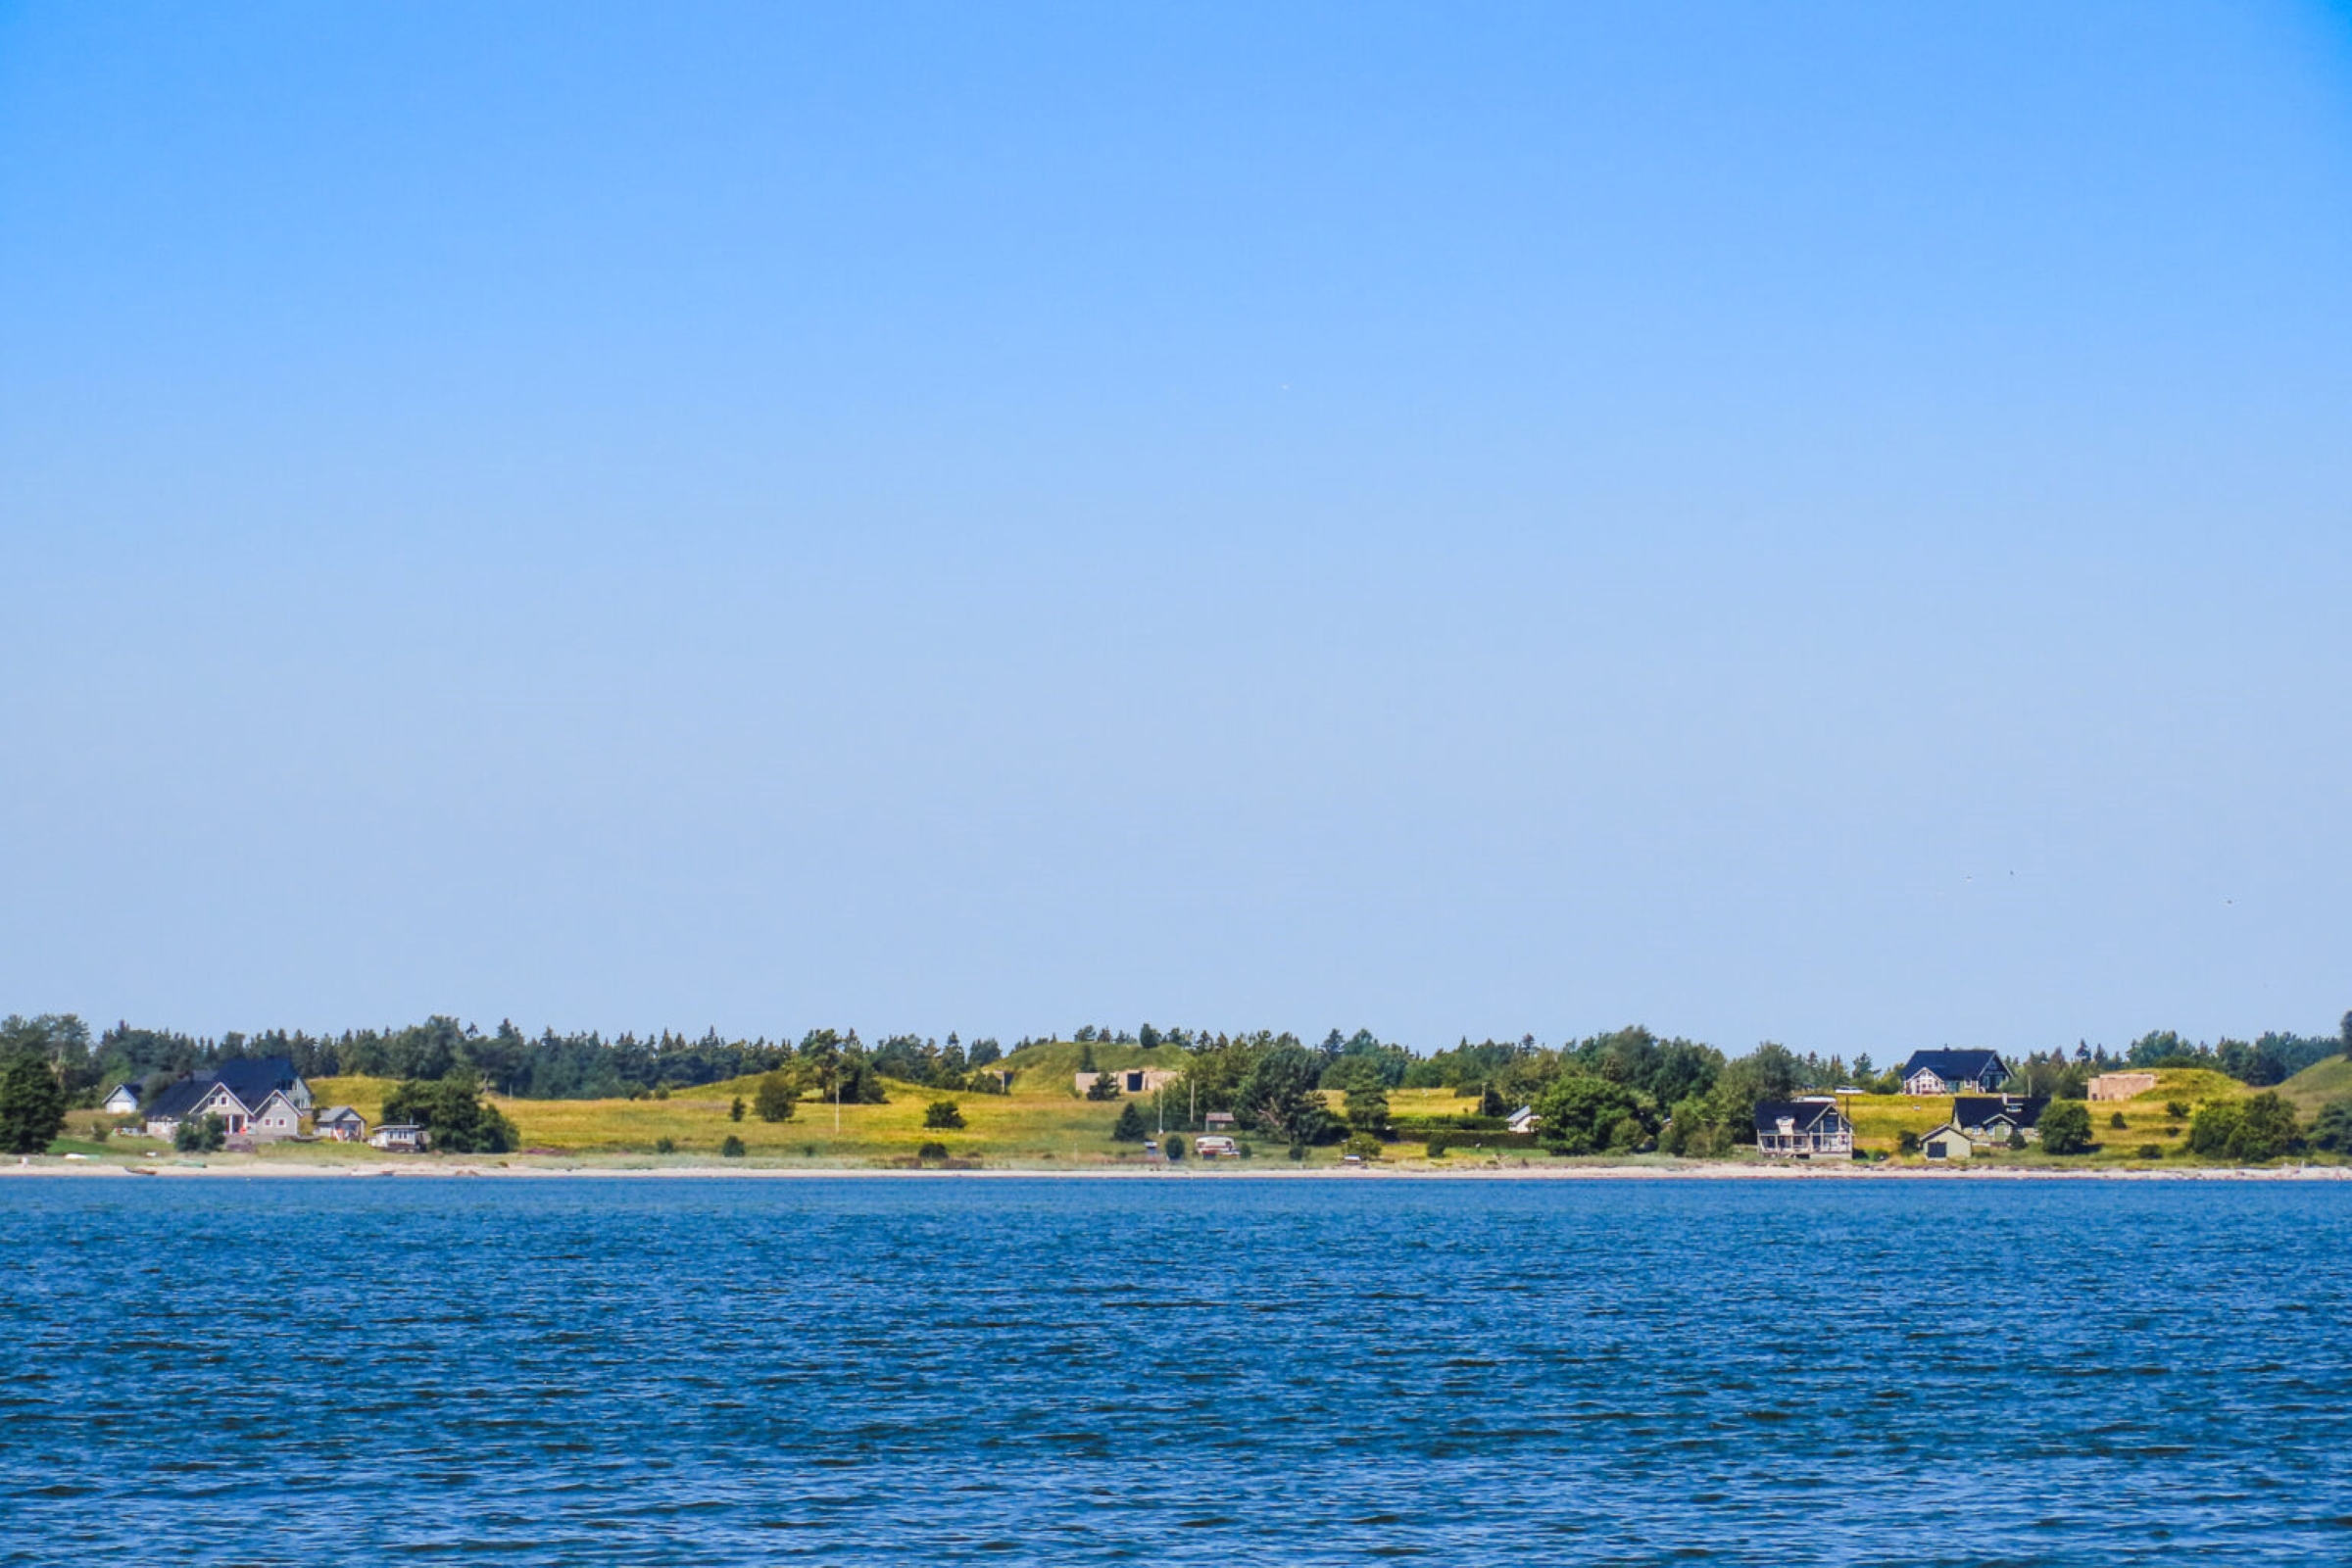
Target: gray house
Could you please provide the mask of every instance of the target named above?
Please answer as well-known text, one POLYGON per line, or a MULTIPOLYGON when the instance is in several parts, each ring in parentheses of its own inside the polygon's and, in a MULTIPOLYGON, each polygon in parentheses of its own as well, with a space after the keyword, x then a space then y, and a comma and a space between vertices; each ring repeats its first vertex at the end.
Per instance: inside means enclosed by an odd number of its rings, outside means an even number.
POLYGON ((295 1137, 313 1102, 309 1088, 285 1056, 226 1061, 166 1087, 147 1109, 145 1130, 150 1137, 172 1138, 183 1121, 205 1116, 219 1116, 230 1137, 266 1143, 295 1137))
POLYGON ((365 1142, 368 1136, 368 1122, 352 1105, 338 1105, 318 1111, 314 1121, 315 1133, 321 1138, 341 1142, 365 1142))
POLYGON ((139 1106, 139 1092, 135 1082, 125 1082, 112 1090, 102 1102, 102 1109, 112 1115, 126 1115, 136 1112, 139 1106))

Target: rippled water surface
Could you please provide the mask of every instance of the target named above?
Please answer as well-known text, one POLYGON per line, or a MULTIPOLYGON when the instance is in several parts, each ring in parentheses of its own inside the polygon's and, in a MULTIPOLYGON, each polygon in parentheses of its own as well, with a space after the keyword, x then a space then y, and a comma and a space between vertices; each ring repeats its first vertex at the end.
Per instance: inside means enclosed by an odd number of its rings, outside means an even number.
POLYGON ((0 1185, 0 1562, 480 1560, 557 1564, 1026 1560, 1316 1564, 1422 1554, 1452 1562, 2329 1563, 2352 1561, 2352 1188, 2336 1185, 1246 1181, 353 1181, 12 1180, 0 1185))

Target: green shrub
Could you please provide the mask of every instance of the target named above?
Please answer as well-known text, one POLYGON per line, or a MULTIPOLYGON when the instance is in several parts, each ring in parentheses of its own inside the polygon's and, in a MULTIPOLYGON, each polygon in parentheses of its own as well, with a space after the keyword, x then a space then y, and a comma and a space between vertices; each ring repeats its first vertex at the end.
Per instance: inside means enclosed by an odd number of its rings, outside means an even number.
POLYGON ((657 1101, 664 1102, 670 1099, 670 1089, 665 1085, 657 1087, 652 1097, 657 1101))
POLYGON ((2192 1114, 2191 1104, 2181 1101, 2174 1100, 2166 1102, 2165 1110, 2167 1115, 2177 1121, 2186 1121, 2192 1114))
POLYGON ((754 1108, 760 1119, 771 1123, 789 1120, 795 1115, 800 1088, 790 1075, 775 1071, 762 1077, 755 1093, 754 1108))
POLYGON ((2112 1113, 2109 1124, 2112 1129, 2123 1130, 2128 1128, 2129 1122, 2124 1112, 2119 1109, 2112 1113))
POLYGON ((1187 1152, 1185 1142, 1180 1135, 1169 1135, 1165 1141, 1163 1152, 1170 1161, 1178 1161, 1184 1158, 1187 1152))
POLYGON ((746 1102, 740 1097, 735 1097, 732 1102, 729 1111, 729 1117, 731 1121, 739 1123, 743 1120, 747 1108, 746 1102))
POLYGON ((2042 1149, 2048 1153, 2062 1156, 2088 1152, 2092 1147, 2090 1118, 2087 1106, 2082 1101, 2057 1100, 2044 1110, 2040 1123, 2042 1149))
POLYGON ((2162 1157, 2164 1152, 2162 1146, 2154 1144, 2144 1144, 2138 1147, 2137 1154, 2140 1159, 2158 1159, 2162 1157))
POLYGON ((2198 1154, 2245 1163, 2259 1163, 2274 1159, 2293 1150, 2300 1142, 2300 1131, 2292 1108, 2276 1092, 2265 1092, 2238 1102, 2211 1102, 2197 1109, 2189 1133, 2190 1150, 2198 1154))
POLYGON ((746 1156, 747 1151, 745 1145, 739 1136, 731 1134, 723 1141, 720 1152, 722 1158, 742 1158, 746 1156))
POLYGON ((961 1130, 967 1125, 956 1102, 945 1100, 930 1102, 926 1107, 923 1124, 926 1129, 947 1130, 961 1130))
POLYGON ((1909 1130, 1904 1130, 1898 1133, 1898 1150, 1905 1154, 1917 1153, 1920 1148, 1920 1138, 1917 1133, 1909 1130))
POLYGON ((1124 1103, 1109 1135, 1113 1141, 1128 1143, 1141 1143, 1147 1140, 1149 1132, 1137 1102, 1131 1100, 1124 1103))
POLYGON ((1368 1160, 1379 1158, 1382 1149, 1380 1140, 1366 1133, 1358 1133, 1350 1136, 1342 1143, 1342 1152, 1368 1160))
POLYGON ((674 1154, 677 1151, 677 1145, 674 1139, 666 1135, 657 1140, 655 1147, 655 1153, 662 1155, 674 1154))
POLYGON ((1449 1146, 1443 1137, 1432 1137, 1425 1146, 1425 1156, 1434 1159, 1446 1157, 1449 1146))
POLYGON ((944 1144, 934 1141, 928 1141, 919 1146, 915 1155, 919 1161, 945 1161, 949 1156, 949 1151, 944 1144))
POLYGON ((226 1132, 224 1120, 217 1115, 207 1115, 200 1117, 184 1118, 178 1123, 173 1136, 173 1149, 183 1152, 216 1152, 224 1147, 226 1132))
POLYGON ((1306 1146, 1299 1143, 1294 1143, 1288 1147, 1287 1157, 1293 1161, 1303 1161, 1306 1156, 1306 1146))
POLYGON ((406 1080, 384 1099, 381 1120, 388 1123, 414 1123, 427 1130, 433 1151, 464 1153, 503 1153, 517 1148, 519 1140, 514 1124, 495 1107, 480 1102, 481 1080, 469 1074, 455 1073, 439 1080, 406 1080))

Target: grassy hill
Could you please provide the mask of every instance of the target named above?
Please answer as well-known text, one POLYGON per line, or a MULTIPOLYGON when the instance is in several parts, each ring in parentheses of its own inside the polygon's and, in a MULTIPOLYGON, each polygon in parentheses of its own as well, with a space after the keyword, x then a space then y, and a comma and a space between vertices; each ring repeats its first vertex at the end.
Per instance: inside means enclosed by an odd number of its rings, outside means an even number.
POLYGON ((2307 1123, 2328 1103, 2352 1100, 2352 1059, 2339 1055, 2324 1059, 2296 1074, 2278 1086, 2278 1093, 2294 1106, 2299 1116, 2307 1123))
POLYGON ((1065 1041, 1035 1042, 1010 1053, 998 1066, 1014 1070, 1013 1092, 1016 1096, 1054 1092, 1068 1094, 1074 1074, 1082 1070, 1081 1059, 1091 1051, 1098 1071, 1148 1067, 1182 1071, 1190 1061, 1190 1054, 1178 1047, 1163 1045, 1149 1049, 1134 1045, 1087 1044, 1065 1041))

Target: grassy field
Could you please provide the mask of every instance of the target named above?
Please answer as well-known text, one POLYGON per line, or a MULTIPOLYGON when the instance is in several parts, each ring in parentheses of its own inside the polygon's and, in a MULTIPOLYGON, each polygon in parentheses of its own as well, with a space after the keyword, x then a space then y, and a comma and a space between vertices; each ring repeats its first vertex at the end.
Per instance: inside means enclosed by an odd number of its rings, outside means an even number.
MULTIPOLYGON (((2044 1154, 2034 1144, 2021 1152, 1980 1152, 1976 1158, 2037 1166, 2066 1167, 2147 1164, 2183 1155, 2188 1118, 2172 1116, 2167 1105, 2178 1102, 2192 1107, 2211 1100, 2239 1098, 2249 1093, 2245 1086, 2221 1074, 2201 1069, 2161 1069, 2156 1088, 2128 1102, 2091 1103, 2092 1137, 2098 1147, 2089 1154, 2060 1157, 2044 1154), (2148 1146, 2160 1151, 2153 1160, 2138 1152, 2148 1146), (2114 1125, 2120 1113, 2124 1125, 2114 1125)), ((1846 1109, 1855 1123, 1857 1145, 1870 1152, 1897 1154, 1901 1133, 1926 1134, 1941 1124, 1952 1114, 1953 1098, 1869 1095, 1845 1097, 1846 1109)))
POLYGON ((2332 1102, 2352 1102, 2352 1058, 2337 1055, 2323 1060, 2288 1079, 2278 1090, 2295 1108, 2299 1117, 2308 1124, 2323 1106, 2332 1102))
MULTIPOLYGON (((924 1144, 944 1145, 952 1158, 1057 1169, 1142 1164, 1152 1158, 1139 1145, 1114 1143, 1108 1135, 1123 1106, 1076 1098, 1069 1082, 1083 1048, 1064 1042, 1028 1048, 1009 1060, 1017 1074, 1010 1095, 946 1094, 886 1080, 887 1104, 865 1105, 801 1101, 791 1120, 765 1123, 756 1113, 757 1076, 671 1092, 667 1099, 518 1100, 493 1097, 492 1102, 516 1125, 522 1150, 603 1163, 704 1163, 717 1158, 728 1136, 742 1139, 748 1162, 760 1164, 888 1165, 912 1162, 924 1144), (954 1100, 967 1126, 952 1130, 924 1126, 926 1108, 936 1098, 954 1100), (729 1116, 737 1098, 747 1104, 742 1121, 729 1116), (655 1152, 664 1138, 673 1146, 667 1156, 655 1152)), ((350 1104, 376 1125, 393 1080, 336 1076, 312 1082, 318 1106, 350 1104)), ((266 1146, 251 1158, 337 1165, 412 1158, 355 1146, 323 1143, 266 1146)), ((1474 1102, 1447 1090, 1411 1090, 1390 1097, 1394 1114, 1453 1114, 1471 1109, 1474 1102)), ((1135 1065, 1180 1066, 1187 1058, 1178 1049, 1096 1046, 1093 1056, 1103 1070, 1135 1065)), ((174 1158, 163 1145, 143 1138, 60 1144, 54 1150, 174 1158)), ((1261 1140, 1252 1145, 1254 1158, 1284 1160, 1286 1150, 1261 1140)), ((1418 1159, 1421 1146, 1401 1143, 1388 1151, 1391 1160, 1418 1159)), ((1149 1126, 1159 1125, 1158 1108, 1150 1096, 1137 1100, 1149 1126)), ((1339 1151, 1323 1147, 1308 1153, 1313 1163, 1336 1162, 1339 1151)), ((1181 1128, 1183 1110, 1171 1100, 1165 1109, 1181 1128)), ((1452 1164, 1474 1157, 1461 1151, 1452 1164)))
MULTIPOLYGON (((952 1159, 1063 1169, 1145 1163, 1152 1155, 1108 1137, 1122 1106, 1077 1099, 1068 1084, 1082 1048, 1067 1042, 1026 1048, 1011 1060, 1018 1072, 1011 1095, 940 1094, 912 1085, 887 1082, 885 1105, 841 1105, 803 1100, 789 1121, 765 1123, 754 1111, 757 1077, 671 1092, 667 1099, 556 1101, 496 1099, 493 1102, 515 1123, 523 1150, 597 1163, 702 1163, 716 1159, 727 1137, 740 1137, 753 1164, 857 1165, 910 1164, 923 1144, 943 1144, 952 1159), (967 1126, 957 1131, 925 1128, 925 1108, 935 1098, 955 1100, 967 1126), (748 1106, 741 1122, 728 1113, 739 1097, 748 1106), (655 1152, 665 1138, 673 1152, 655 1152)), ((2246 1087, 2211 1072, 2167 1069, 2154 1090, 2128 1102, 2091 1105, 2094 1153, 2061 1159, 2029 1150, 1988 1152, 1979 1160, 2034 1166, 2082 1167, 2148 1163, 2141 1148, 2155 1147, 2158 1161, 2183 1157, 2187 1118, 2172 1116, 2166 1105, 2243 1096, 2246 1087)), ((1901 1133, 1925 1134, 1950 1116, 1949 1097, 1847 1096, 1846 1103, 1863 1150, 1897 1157, 1901 1133)), ((2336 1057, 2308 1070, 2281 1088, 2307 1121, 2321 1103, 2352 1097, 2352 1063, 2336 1057)), ((255 1158, 339 1166, 412 1157, 332 1143, 267 1146, 255 1158)), ((312 1084, 318 1105, 350 1104, 377 1124, 391 1080, 338 1076, 312 1084)), ((77 1111, 53 1152, 172 1157, 161 1144, 143 1137, 93 1142, 85 1135, 96 1114, 77 1111)), ((1444 1089, 1395 1091, 1390 1098, 1392 1114, 1406 1118, 1470 1112, 1476 1102, 1444 1089)), ((1104 1070, 1134 1064, 1180 1066, 1182 1051, 1097 1045, 1094 1058, 1104 1070)), ((1383 1152, 1389 1163, 1420 1163, 1420 1144, 1399 1142, 1383 1152)), ((1286 1151, 1260 1140, 1256 1158, 1282 1160, 1286 1151)), ((1148 1096, 1138 1101, 1149 1125, 1157 1125, 1156 1106, 1148 1096)), ((1315 1164, 1336 1161, 1338 1151, 1324 1147, 1309 1153, 1315 1164)), ((1446 1163, 1461 1164, 1480 1157, 1459 1150, 1446 1163)), ((1181 1126, 1182 1108, 1171 1101, 1166 1111, 1181 1126)), ((1549 1164, 1540 1152, 1526 1151, 1523 1157, 1549 1164)))

